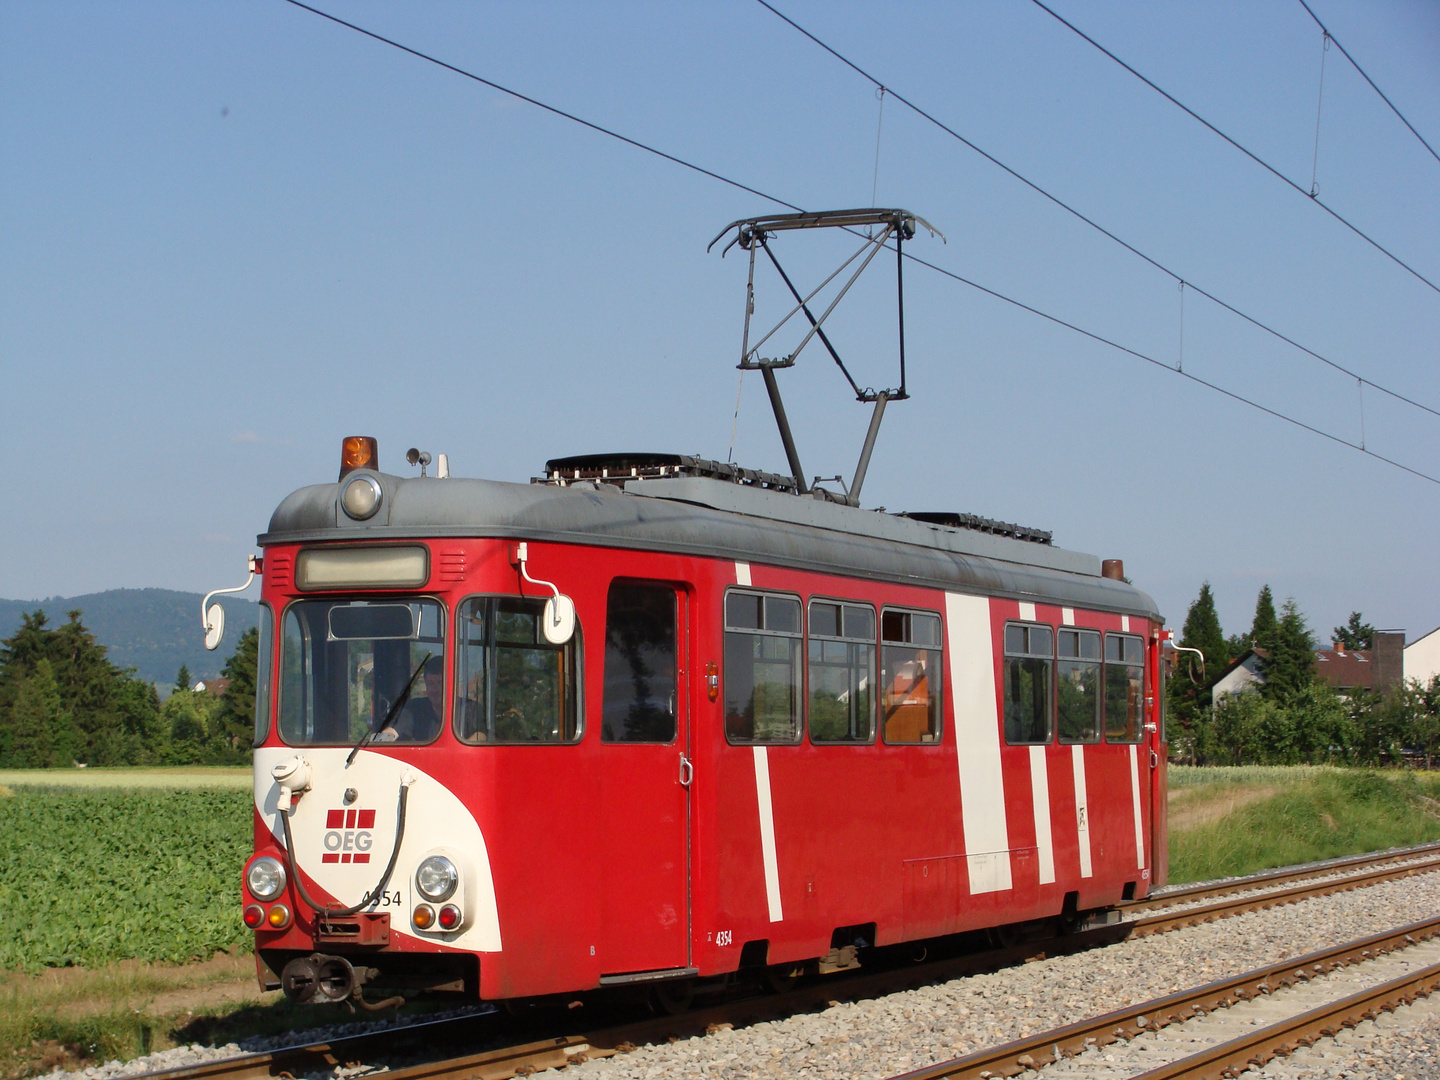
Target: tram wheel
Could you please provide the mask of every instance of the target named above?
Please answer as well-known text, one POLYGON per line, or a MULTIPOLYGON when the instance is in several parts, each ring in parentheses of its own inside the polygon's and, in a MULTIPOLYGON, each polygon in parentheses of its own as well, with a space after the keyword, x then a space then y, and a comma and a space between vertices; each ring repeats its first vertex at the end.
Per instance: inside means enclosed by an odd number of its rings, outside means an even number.
POLYGON ((685 1012, 690 1008, 695 996, 695 985, 693 979, 662 981, 651 990, 651 1007, 660 1015, 677 1015, 685 1012))

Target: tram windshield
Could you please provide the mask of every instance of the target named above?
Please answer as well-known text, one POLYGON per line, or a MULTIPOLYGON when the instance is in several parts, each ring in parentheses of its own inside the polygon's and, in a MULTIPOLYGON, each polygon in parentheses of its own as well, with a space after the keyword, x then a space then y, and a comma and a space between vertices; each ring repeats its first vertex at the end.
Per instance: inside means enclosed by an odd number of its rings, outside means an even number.
POLYGON ((444 706, 445 627, 443 607, 432 599, 410 599, 401 601, 306 600, 290 604, 283 621, 279 731, 283 741, 292 746, 349 746, 383 723, 408 685, 408 695, 373 742, 412 745, 432 742, 441 731, 444 706))

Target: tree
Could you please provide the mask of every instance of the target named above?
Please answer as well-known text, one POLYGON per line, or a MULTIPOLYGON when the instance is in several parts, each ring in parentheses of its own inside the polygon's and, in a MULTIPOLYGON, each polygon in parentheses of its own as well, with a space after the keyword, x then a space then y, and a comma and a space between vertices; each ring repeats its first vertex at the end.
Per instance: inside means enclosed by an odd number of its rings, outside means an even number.
POLYGON ((1255 612, 1249 636, 1249 646, 1266 650, 1273 647, 1275 635, 1279 626, 1270 586, 1265 584, 1258 595, 1255 612))
POLYGON ((1265 682, 1262 692, 1265 697, 1281 705, 1288 705, 1301 699, 1315 679, 1314 666, 1314 640, 1305 618, 1299 611, 1293 598, 1285 600, 1276 628, 1269 636, 1270 641, 1262 666, 1265 682))
POLYGON ((252 627, 240 637, 234 652, 225 664, 222 674, 230 681, 211 719, 212 730, 225 761, 242 764, 248 763, 253 746, 258 654, 258 630, 252 627))
POLYGON ((1375 627, 1362 621, 1362 614, 1353 610, 1345 626, 1335 627, 1332 632, 1334 642, 1348 650, 1373 650, 1375 627))
POLYGON ((192 689, 192 678, 187 664, 182 663, 178 670, 174 689, 178 691, 187 691, 192 689))
POLYGON ((123 671, 106 659, 106 651, 80 622, 80 611, 71 611, 67 622, 56 628, 49 627, 43 611, 22 614, 22 623, 13 636, 0 642, 0 758, 8 760, 43 758, 49 763, 67 765, 72 761, 103 765, 143 761, 143 741, 132 736, 152 724, 159 707, 152 688, 134 678, 133 671, 123 671), (42 737, 34 725, 44 719, 47 734, 42 737), (50 688, 58 694, 58 712, 50 688), (48 749, 41 745, 48 738, 48 749))
POLYGON ((18 684, 12 709, 9 766, 16 768, 46 768, 59 764, 69 764, 75 749, 74 731, 69 714, 65 711, 49 660, 41 656, 35 663, 35 671, 18 684))
POLYGON ((162 734, 168 737, 157 754, 159 763, 181 765, 210 763, 213 749, 210 743, 209 720, 215 706, 215 700, 209 693, 186 690, 176 690, 166 700, 161 708, 160 723, 162 734))
POLYGON ((1197 598, 1190 606, 1183 627, 1181 644, 1188 648, 1200 649, 1205 659, 1205 672, 1207 680, 1213 681, 1231 658, 1223 634, 1209 583, 1204 581, 1197 598))

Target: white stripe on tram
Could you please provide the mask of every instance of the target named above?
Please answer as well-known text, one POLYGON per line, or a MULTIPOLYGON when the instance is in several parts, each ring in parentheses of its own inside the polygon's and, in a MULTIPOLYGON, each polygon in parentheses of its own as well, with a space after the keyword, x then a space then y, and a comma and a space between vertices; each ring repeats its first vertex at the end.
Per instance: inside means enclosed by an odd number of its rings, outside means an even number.
POLYGON ((783 920, 776 850, 773 814, 767 751, 767 746, 753 746, 755 777, 759 813, 760 833, 766 893, 770 922, 778 922, 783 920))
POLYGON ((737 562, 735 563, 736 577, 736 581, 738 585, 749 587, 752 583, 751 578, 750 565, 745 562, 737 562))
POLYGON ((1138 868, 1145 869, 1145 857, 1138 762, 1138 747, 1132 743, 1129 747, 1130 753, 1130 766, 1136 850, 1138 868))
POLYGON ((1032 622, 1037 621, 1036 607, 1034 603, 1019 602, 1019 618, 1024 621, 1032 622))
POLYGON ((1009 890, 1012 883, 999 737, 999 725, 989 599, 946 593, 950 690, 956 737, 963 834, 971 894, 1009 890))
POLYGON ((1039 881, 1041 885, 1053 883, 1055 879, 1054 853, 1050 811, 1046 750, 1044 746, 1034 745, 1029 748, 1033 811, 1039 860, 1039 881))
POLYGON ((1086 780, 1083 746, 1077 744, 1071 746, 1074 782, 1080 870, 1081 878, 1089 878, 1093 875, 1088 814, 1086 780))
POLYGON ((1122 616, 1121 618, 1122 630, 1126 632, 1130 632, 1130 620, 1129 616, 1122 616))
POLYGON ((1074 608, 1062 607, 1062 624, 1069 626, 1073 626, 1075 622, 1074 608))

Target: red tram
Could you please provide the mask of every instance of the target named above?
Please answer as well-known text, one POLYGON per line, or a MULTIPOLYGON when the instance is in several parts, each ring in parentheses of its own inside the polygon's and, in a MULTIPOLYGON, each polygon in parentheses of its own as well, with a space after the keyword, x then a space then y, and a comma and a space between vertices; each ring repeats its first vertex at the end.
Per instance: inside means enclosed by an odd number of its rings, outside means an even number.
POLYGON ((264 536, 254 789, 256 852, 245 868, 242 901, 262 984, 310 1001, 362 998, 362 989, 452 989, 493 1001, 651 982, 673 992, 748 970, 846 966, 864 948, 1096 911, 1165 881, 1165 748, 1160 712, 1163 626, 1153 602, 1109 564, 1052 546, 1048 534, 959 515, 891 515, 800 495, 788 478, 672 455, 623 455, 555 460, 529 485, 432 476, 403 478, 380 471, 373 439, 346 439, 339 482, 303 488, 281 502, 264 536))

